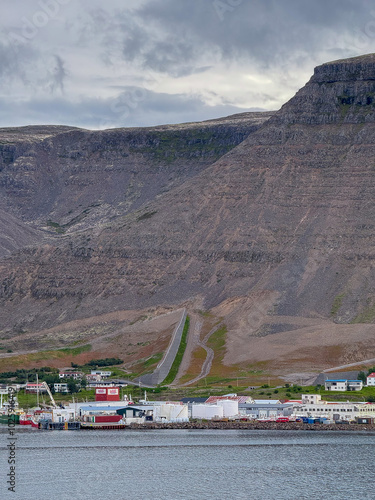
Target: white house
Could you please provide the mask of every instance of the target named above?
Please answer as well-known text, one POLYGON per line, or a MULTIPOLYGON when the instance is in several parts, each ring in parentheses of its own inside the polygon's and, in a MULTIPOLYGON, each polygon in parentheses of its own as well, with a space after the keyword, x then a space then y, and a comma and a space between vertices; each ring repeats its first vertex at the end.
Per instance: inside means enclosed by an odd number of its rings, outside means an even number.
POLYGON ((325 383, 325 390, 330 391, 346 391, 347 389, 347 380, 341 379, 336 379, 334 380, 326 380, 325 383))
POLYGON ((83 377, 83 373, 82 372, 70 371, 59 372, 59 377, 60 379, 65 378, 72 378, 75 380, 81 379, 83 377))
POLYGON ((325 390, 330 391, 360 391, 363 387, 363 382, 360 380, 352 380, 337 379, 333 380, 326 380, 325 383, 325 390))
POLYGON ((54 383, 54 388, 55 392, 63 393, 67 393, 69 392, 68 385, 67 383, 54 383))
POLYGON ((366 385, 369 386, 375 386, 375 372, 373 372, 367 376, 366 385))
POLYGON ((103 378, 106 378, 111 376, 112 372, 110 371, 95 370, 91 370, 91 375, 97 375, 103 378))
POLYGON ((302 397, 302 403, 305 404, 319 404, 321 401, 321 395, 315 394, 303 394, 302 397))
POLYGON ((35 393, 39 392, 40 393, 46 393, 47 391, 46 387, 41 383, 27 383, 25 389, 26 392, 31 393, 35 393))
POLYGON ((362 390, 363 386, 363 381, 361 380, 347 380, 347 390, 350 391, 358 391, 362 390))

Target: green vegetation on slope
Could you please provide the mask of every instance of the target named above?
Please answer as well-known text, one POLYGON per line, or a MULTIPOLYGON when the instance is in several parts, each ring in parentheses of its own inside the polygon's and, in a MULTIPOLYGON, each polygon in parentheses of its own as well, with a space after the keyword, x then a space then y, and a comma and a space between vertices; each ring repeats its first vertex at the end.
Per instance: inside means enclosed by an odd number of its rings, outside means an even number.
POLYGON ((341 307, 342 306, 342 302, 345 296, 345 293, 343 293, 338 295, 334 298, 331 310, 331 316, 335 316, 341 307))
POLYGON ((375 304, 368 306, 351 321, 352 324, 361 323, 372 323, 375 319, 375 304))
POLYGON ((191 129, 184 132, 178 131, 152 132, 149 143, 138 146, 133 146, 128 149, 133 153, 140 153, 148 155, 158 162, 171 163, 179 158, 184 157, 190 158, 191 157, 199 158, 204 157, 211 157, 215 159, 226 153, 238 144, 241 140, 232 138, 223 132, 210 130, 198 129, 191 129))
POLYGON ((152 373, 161 359, 163 358, 163 351, 154 354, 148 357, 139 359, 132 367, 132 372, 127 374, 127 378, 132 379, 137 378, 148 373, 152 373))
POLYGON ((216 355, 217 354, 224 354, 225 352, 226 336, 227 332, 227 328, 224 324, 214 332, 210 337, 207 342, 207 346, 214 350, 216 355))
POLYGON ((181 339, 180 345, 173 363, 169 372, 167 376, 164 380, 161 385, 166 385, 171 384, 174 380, 177 374, 179 368, 186 348, 187 342, 187 336, 189 328, 190 320, 189 316, 187 316, 185 322, 181 339))
POLYGON ((80 354, 86 352, 90 351, 92 347, 89 343, 85 345, 72 348, 63 348, 56 350, 59 352, 61 352, 67 355, 71 355, 75 356, 80 354))

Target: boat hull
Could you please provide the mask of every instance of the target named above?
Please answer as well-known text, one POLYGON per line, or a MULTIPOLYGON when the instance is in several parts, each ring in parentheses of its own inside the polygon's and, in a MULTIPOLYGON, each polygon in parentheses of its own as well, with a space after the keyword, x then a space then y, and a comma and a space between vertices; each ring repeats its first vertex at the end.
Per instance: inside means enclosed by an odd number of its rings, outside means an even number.
POLYGON ((0 414, 0 424, 7 424, 11 422, 12 423, 19 424, 20 422, 20 415, 18 414, 9 414, 11 415, 4 414, 0 414))
POLYGON ((26 417, 22 418, 22 416, 19 421, 19 424, 22 425, 31 425, 32 421, 31 423, 31 417, 28 417, 24 418, 26 417))

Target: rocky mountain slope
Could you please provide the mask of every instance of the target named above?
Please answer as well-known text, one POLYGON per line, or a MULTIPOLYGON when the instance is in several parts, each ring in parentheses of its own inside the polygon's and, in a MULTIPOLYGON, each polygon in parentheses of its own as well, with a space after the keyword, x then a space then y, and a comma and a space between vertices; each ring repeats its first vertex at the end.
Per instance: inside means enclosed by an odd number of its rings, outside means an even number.
POLYGON ((23 140, 14 139, 15 129, 0 131, 3 164, 0 176, 2 207, 29 225, 40 237, 36 246, 31 237, 17 243, 19 249, 0 262, 1 284, 1 324, 4 337, 26 334, 116 311, 172 309, 187 305, 191 310, 210 309, 210 314, 225 320, 228 329, 223 367, 239 363, 277 362, 280 370, 325 368, 336 362, 340 364, 375 357, 371 324, 375 321, 374 250, 375 183, 375 55, 328 63, 316 68, 310 82, 274 115, 247 114, 218 121, 167 127, 96 132, 77 130, 19 130, 23 140))
POLYGON ((4 206, 24 220, 45 229, 51 228, 61 233, 93 226, 138 208, 159 195, 198 173, 241 142, 273 113, 246 113, 219 120, 211 120, 206 122, 138 129, 123 129, 100 131, 91 131, 66 127, 50 126, 26 127, 0 130, 0 193, 4 206))

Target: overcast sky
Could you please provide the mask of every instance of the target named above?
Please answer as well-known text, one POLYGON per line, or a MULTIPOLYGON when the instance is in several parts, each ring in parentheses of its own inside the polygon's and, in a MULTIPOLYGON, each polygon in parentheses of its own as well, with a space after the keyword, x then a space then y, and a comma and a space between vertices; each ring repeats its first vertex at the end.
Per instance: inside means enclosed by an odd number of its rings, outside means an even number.
POLYGON ((371 0, 16 0, 10 2, 2 0, 3 6, 0 24, 0 127, 34 124, 64 124, 93 129, 126 126, 145 126, 203 120, 255 109, 274 110, 280 108, 310 77, 315 66, 331 60, 375 52, 375 3, 371 0))

